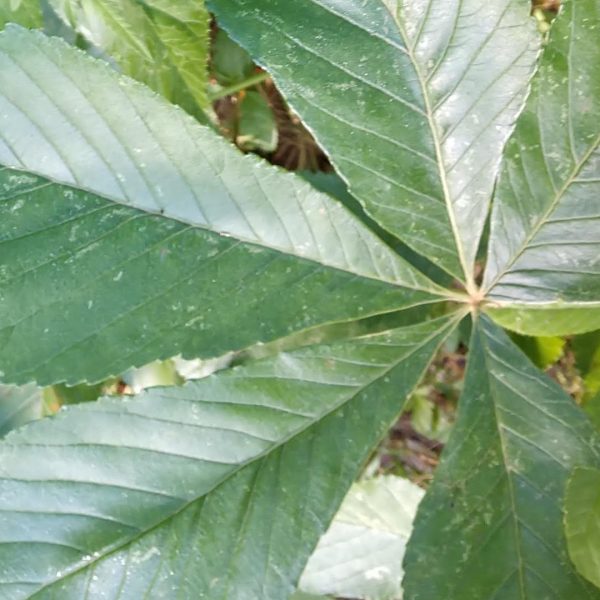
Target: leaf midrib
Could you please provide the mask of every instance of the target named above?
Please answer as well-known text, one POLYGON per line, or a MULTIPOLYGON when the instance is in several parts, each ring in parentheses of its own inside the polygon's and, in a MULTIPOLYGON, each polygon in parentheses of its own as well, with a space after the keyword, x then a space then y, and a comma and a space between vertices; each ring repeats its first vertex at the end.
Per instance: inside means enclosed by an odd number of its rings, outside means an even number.
MULTIPOLYGON (((354 276, 369 279, 401 288, 409 289, 435 295, 441 298, 457 299, 459 295, 438 286, 431 280, 431 288, 427 288, 416 285, 379 277, 374 274, 370 275, 354 271, 349 268, 329 263, 329 261, 301 255, 295 252, 295 248, 287 249, 268 245, 257 240, 248 239, 238 234, 233 235, 220 232, 203 225, 192 223, 176 216, 165 214, 159 210, 153 210, 139 207, 105 193, 100 193, 77 182, 77 185, 70 185, 46 175, 41 176, 52 184, 62 187, 66 187, 76 191, 90 194, 103 200, 143 214, 173 221, 184 225, 188 228, 206 231, 211 234, 237 241, 245 245, 256 247, 310 262, 320 266, 347 273, 354 276)), ((398 255, 384 242, 369 229, 369 234, 373 235, 400 263, 404 263, 403 259, 398 255)), ((31 174, 32 172, 24 168, 20 169, 5 167, 9 170, 31 174)), ((426 276, 415 268, 418 275, 422 277, 426 276)), ((437 301, 435 300, 418 302, 419 304, 437 301)), ((26 190, 23 194, 29 193, 36 190, 26 190)), ((6 243, 13 240, 5 240, 6 243)), ((32 232, 32 235, 39 232, 32 232)))
POLYGON ((479 330, 478 334, 480 337, 486 370, 486 377, 490 393, 490 400, 493 408, 495 424, 503 460, 504 469, 508 487, 511 506, 511 511, 513 530, 515 537, 516 554, 518 563, 517 567, 519 575, 519 589, 522 600, 527 600, 525 589, 525 583, 524 579, 526 566, 523 558, 521 544, 522 537, 520 529, 520 521, 517 513, 516 500, 516 496, 509 466, 509 462, 504 434, 501 424, 501 419, 493 390, 493 384, 492 380, 493 372, 490 362, 491 349, 490 349, 483 331, 479 330))
MULTIPOLYGON (((438 349, 450 332, 462 319, 464 315, 463 311, 457 311, 452 318, 448 319, 441 327, 422 340, 418 345, 412 347, 409 353, 405 354, 386 369, 378 374, 362 387, 356 389, 352 396, 339 402, 329 410, 299 429, 261 453, 242 463, 215 483, 213 487, 201 495, 184 503, 176 510, 146 529, 140 531, 127 540, 108 548, 106 552, 96 556, 88 562, 70 571, 65 569, 64 577, 59 577, 45 583, 32 593, 28 598, 34 598, 51 586, 58 582, 69 578, 129 546, 158 529, 180 514, 195 503, 213 493, 244 468, 263 459, 276 451, 311 428, 317 425, 356 397, 378 381, 404 361, 408 359, 425 346, 437 336, 441 336, 439 342, 436 346, 438 349)), ((421 375, 428 368, 429 362, 424 367, 421 375)))

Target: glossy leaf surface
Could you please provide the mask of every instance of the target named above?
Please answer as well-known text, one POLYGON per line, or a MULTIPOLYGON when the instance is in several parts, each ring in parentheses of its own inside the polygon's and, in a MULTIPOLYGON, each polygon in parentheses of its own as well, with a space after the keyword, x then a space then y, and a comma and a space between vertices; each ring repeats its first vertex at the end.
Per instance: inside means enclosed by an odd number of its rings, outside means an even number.
POLYGON ((577 569, 581 574, 600 588, 600 469, 576 468, 573 473, 568 483, 565 504, 565 528, 570 556, 577 569))
POLYGON ((110 68, 59 41, 12 27, 0 37, 0 163, 25 171, 0 170, 0 241, 0 368, 6 381, 97 381, 135 366, 181 353, 185 356, 213 356, 324 323, 366 316, 435 300, 440 290, 389 249, 347 210, 300 179, 239 152, 215 134, 131 80, 122 78, 110 68), (69 186, 33 177, 32 172, 69 186))
POLYGON ((115 60, 122 72, 144 83, 172 102, 179 105, 192 114, 203 119, 202 110, 208 108, 207 91, 207 66, 209 38, 209 16, 201 0, 190 2, 178 2, 174 0, 50 0, 50 4, 66 23, 115 60))
POLYGON ((600 158, 600 45, 598 41, 598 23, 600 19, 600 2, 596 0, 564 0, 560 14, 553 25, 525 110, 506 149, 503 168, 495 197, 487 268, 484 284, 493 299, 506 302, 526 302, 569 310, 572 302, 580 311, 588 310, 588 319, 600 321, 600 158))
POLYGON ((406 599, 439 598, 446 600, 538 600, 542 598, 600 598, 600 590, 596 590, 577 574, 568 557, 564 533, 562 508, 566 482, 574 465, 597 465, 600 457, 598 436, 584 415, 565 392, 533 366, 500 329, 483 316, 475 328, 470 348, 468 371, 457 420, 433 483, 419 509, 404 563, 405 573, 404 586, 406 599))
POLYGON ((270 72, 289 102, 313 131, 356 196, 375 220, 416 250, 451 273, 472 283, 472 266, 483 227, 502 148, 520 108, 537 53, 538 37, 526 2, 507 0, 481 3, 477 0, 342 2, 334 0, 238 0, 211 0, 206 4, 215 12, 219 22, 270 72))
POLYGON ((437 348, 455 322, 444 319, 329 346, 315 346, 218 373, 180 388, 155 388, 130 399, 104 399, 96 403, 78 405, 12 433, 0 446, 0 598, 18 600, 22 598, 111 599, 167 598, 176 593, 185 598, 281 598, 292 593, 306 561, 374 444, 400 412, 404 399, 417 382, 437 348))

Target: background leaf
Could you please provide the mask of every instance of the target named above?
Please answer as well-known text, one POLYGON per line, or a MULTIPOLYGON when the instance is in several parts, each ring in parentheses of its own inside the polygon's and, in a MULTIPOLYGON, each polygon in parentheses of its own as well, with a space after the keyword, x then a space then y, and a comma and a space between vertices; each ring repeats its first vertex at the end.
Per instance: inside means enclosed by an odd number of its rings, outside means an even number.
POLYGON ((218 28, 212 47, 212 60, 211 62, 212 72, 220 85, 229 86, 241 83, 255 72, 255 66, 251 58, 248 53, 231 39, 224 30, 218 28))
POLYGON ((565 338, 555 337, 539 337, 523 336, 516 334, 512 334, 511 338, 516 344, 539 369, 544 370, 557 361, 563 354, 566 343, 565 338))
POLYGON ((0 436, 3 436, 11 430, 20 426, 30 421, 41 418, 43 409, 42 392, 36 385, 29 385, 20 387, 14 386, 9 386, 0 384, 0 436))
POLYGON ((600 471, 596 469, 582 468, 576 468, 573 473, 568 483, 565 501, 565 523, 569 554, 579 573, 600 588, 600 471))
POLYGON ((402 560, 418 504, 424 494, 423 490, 408 480, 393 476, 384 476, 359 482, 353 485, 326 534, 321 538, 306 567, 299 584, 301 590, 315 594, 374 600, 396 599, 401 598, 402 560))
POLYGON ((600 460, 598 436, 581 411, 559 386, 537 370, 498 327, 483 316, 474 329, 463 396, 460 402, 457 420, 428 493, 420 506, 404 562, 405 574, 404 586, 406 598, 443 598, 447 600, 490 600, 494 598, 538 600, 542 598, 600 598, 600 590, 595 590, 577 575, 569 561, 563 527, 562 506, 567 478, 575 465, 597 465, 600 460))
POLYGON ((571 344, 575 358, 575 364, 584 381, 585 389, 584 399, 589 399, 595 396, 600 390, 600 329, 599 330, 578 336, 573 339, 571 344))
POLYGON ((247 91, 241 99, 239 107, 240 115, 236 143, 242 150, 268 153, 276 150, 278 138, 278 132, 273 112, 267 100, 259 91, 247 91))
POLYGON ((207 91, 207 68, 209 37, 209 16, 201 0, 182 3, 175 0, 50 0, 50 5, 70 26, 114 59, 122 72, 144 83, 169 100, 204 121, 205 117, 202 111, 208 108, 207 91))
POLYGON ((0 29, 3 29, 6 24, 10 22, 18 24, 28 28, 40 28, 43 24, 42 13, 40 0, 4 0, 0 6, 0 29))

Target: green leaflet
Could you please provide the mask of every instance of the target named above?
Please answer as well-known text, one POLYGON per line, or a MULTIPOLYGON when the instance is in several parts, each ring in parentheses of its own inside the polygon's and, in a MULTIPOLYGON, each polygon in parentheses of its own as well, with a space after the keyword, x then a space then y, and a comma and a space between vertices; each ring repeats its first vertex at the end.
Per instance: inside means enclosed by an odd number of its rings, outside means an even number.
MULTIPOLYGON (((6 169, 0 172, 0 180, 10 192, 0 202, 0 365, 5 381, 25 382, 34 379, 41 383, 98 381, 136 365, 178 354, 188 357, 218 355, 262 341, 270 340, 323 323, 381 312, 403 304, 430 301, 426 292, 410 291, 381 280, 369 278, 253 244, 242 244, 239 240, 103 200, 99 197, 6 169)), ((308 188, 304 199, 322 201, 308 188)))
POLYGON ((203 110, 208 109, 207 90, 207 68, 209 37, 209 16, 201 0, 190 2, 179 2, 175 0, 50 0, 50 4, 62 19, 87 39, 114 59, 122 72, 144 83, 170 101, 202 120, 206 120, 203 110))
POLYGON ((0 29, 3 29, 8 22, 17 23, 25 27, 32 28, 40 28, 43 24, 40 0, 4 0, 0 5, 0 29))
POLYGON ((28 422, 42 417, 42 394, 40 389, 34 385, 29 385, 20 387, 4 385, 0 384, 0 436, 4 436, 7 432, 28 422))
POLYGON ((576 468, 573 473, 568 483, 565 502, 565 529, 570 557, 579 572, 590 581, 600 588, 600 469, 576 468))
POLYGON ((309 126, 368 213, 380 224, 441 267, 473 286, 473 265, 503 147, 522 104, 527 84, 536 60, 539 38, 526 1, 504 0, 483 3, 478 0, 424 0, 353 2, 322 0, 208 0, 208 5, 215 13, 219 23, 269 71, 293 108, 309 126))
POLYGON ((346 184, 340 176, 334 172, 327 173, 323 172, 302 171, 297 173, 308 181, 317 189, 328 194, 338 200, 372 230, 378 237, 384 241, 402 257, 416 267, 439 285, 445 288, 450 288, 453 281, 452 277, 423 256, 418 254, 380 226, 366 214, 361 204, 348 192, 346 184))
POLYGON ((484 600, 500 599, 539 600, 543 598, 600 599, 600 590, 595 590, 577 575, 568 558, 563 526, 562 504, 567 480, 574 465, 599 465, 600 449, 598 436, 584 415, 565 392, 533 366, 498 327, 483 316, 475 327, 470 349, 468 370, 457 421, 431 486, 419 509, 404 564, 406 574, 404 581, 405 599, 484 600))
MULTIPOLYGON (((492 299, 505 303, 556 304, 556 308, 570 310, 569 303, 591 303, 592 318, 597 324, 600 318, 600 150, 600 49, 597 26, 600 16, 600 2, 596 0, 564 0, 560 14, 553 25, 529 99, 505 152, 504 164, 495 197, 491 228, 491 236, 484 285, 492 299)), ((571 334, 586 329, 573 329, 571 334)))
POLYGON ((493 303, 484 306, 484 311, 500 325, 524 335, 541 336, 559 336, 589 332, 600 328, 600 302, 581 303, 575 302, 568 303, 558 302, 545 304, 525 303, 514 302, 516 303, 497 304, 493 303))
POLYGON ((38 421, 10 435, 0 448, 0 598, 125 599, 182 597, 187 598, 282 598, 291 593, 309 555, 374 444, 399 414, 405 397, 416 384, 432 356, 457 321, 452 317, 328 346, 314 346, 218 373, 183 387, 155 388, 131 399, 110 399, 69 407, 54 418, 38 421))
POLYGON ((98 381, 133 366, 181 353, 187 356, 214 356, 321 324, 366 316, 438 300, 445 293, 396 255, 343 207, 292 174, 286 174, 252 156, 243 156, 228 143, 152 93, 60 41, 12 27, 0 35, 0 111, 5 117, 0 124, 0 163, 26 172, 0 169, 0 244, 0 369, 6 382, 98 381), (32 172, 69 186, 42 180, 28 173, 32 172))

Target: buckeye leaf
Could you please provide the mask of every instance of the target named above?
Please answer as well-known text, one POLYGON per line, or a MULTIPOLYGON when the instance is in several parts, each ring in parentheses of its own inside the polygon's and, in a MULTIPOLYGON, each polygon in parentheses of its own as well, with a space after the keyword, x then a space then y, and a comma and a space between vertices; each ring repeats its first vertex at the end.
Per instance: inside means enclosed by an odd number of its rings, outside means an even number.
POLYGON ((405 573, 404 587, 406 599, 483 600, 502 599, 537 600, 544 598, 600 599, 600 592, 579 576, 569 560, 563 526, 563 504, 566 482, 575 465, 597 465, 600 460, 599 439, 592 426, 570 397, 555 383, 536 369, 502 331, 484 316, 475 326, 470 347, 469 365, 457 420, 432 484, 419 509, 404 563, 405 573))
POLYGON ((168 99, 204 121, 202 110, 208 108, 207 89, 207 66, 209 38, 209 16, 201 0, 190 2, 177 2, 173 0, 50 0, 50 4, 61 18, 73 28, 115 60, 122 72, 144 83, 168 99))
POLYGON ((382 1, 294 0, 210 0, 206 3, 216 14, 219 23, 269 71, 291 105, 306 122, 366 210, 382 226, 473 288, 473 264, 484 223, 503 145, 522 106, 524 94, 536 60, 539 37, 529 16, 529 4, 520 0, 386 0, 382 1))
POLYGON ((600 49, 597 26, 600 16, 600 2, 596 0, 564 0, 560 14, 553 25, 526 107, 506 148, 503 168, 495 196, 488 259, 484 287, 503 313, 503 324, 527 333, 542 335, 574 333, 598 328, 600 323, 600 138, 600 49), (537 322, 544 318, 543 310, 554 311, 544 332, 537 322), (561 312, 565 313, 562 331, 555 324, 561 312), (522 313, 534 312, 529 318, 522 313), (575 329, 568 324, 574 320, 575 329))
POLYGON ((37 421, 9 435, 0 445, 0 597, 12 600, 58 598, 66 600, 169 598, 177 594, 185 598, 285 598, 292 594, 305 563, 372 448, 400 412, 407 395, 417 383, 436 350, 457 322, 454 316, 332 345, 317 345, 227 370, 179 388, 155 388, 130 399, 105 399, 68 408, 52 418, 37 421))
POLYGON ((356 318, 435 301, 445 294, 387 247, 342 206, 297 177, 270 166, 254 156, 243 156, 225 140, 152 92, 57 39, 12 27, 0 34, 0 163, 18 170, 0 169, 0 371, 5 382, 96 382, 134 366, 181 353, 186 357, 213 356, 325 323, 356 318))

